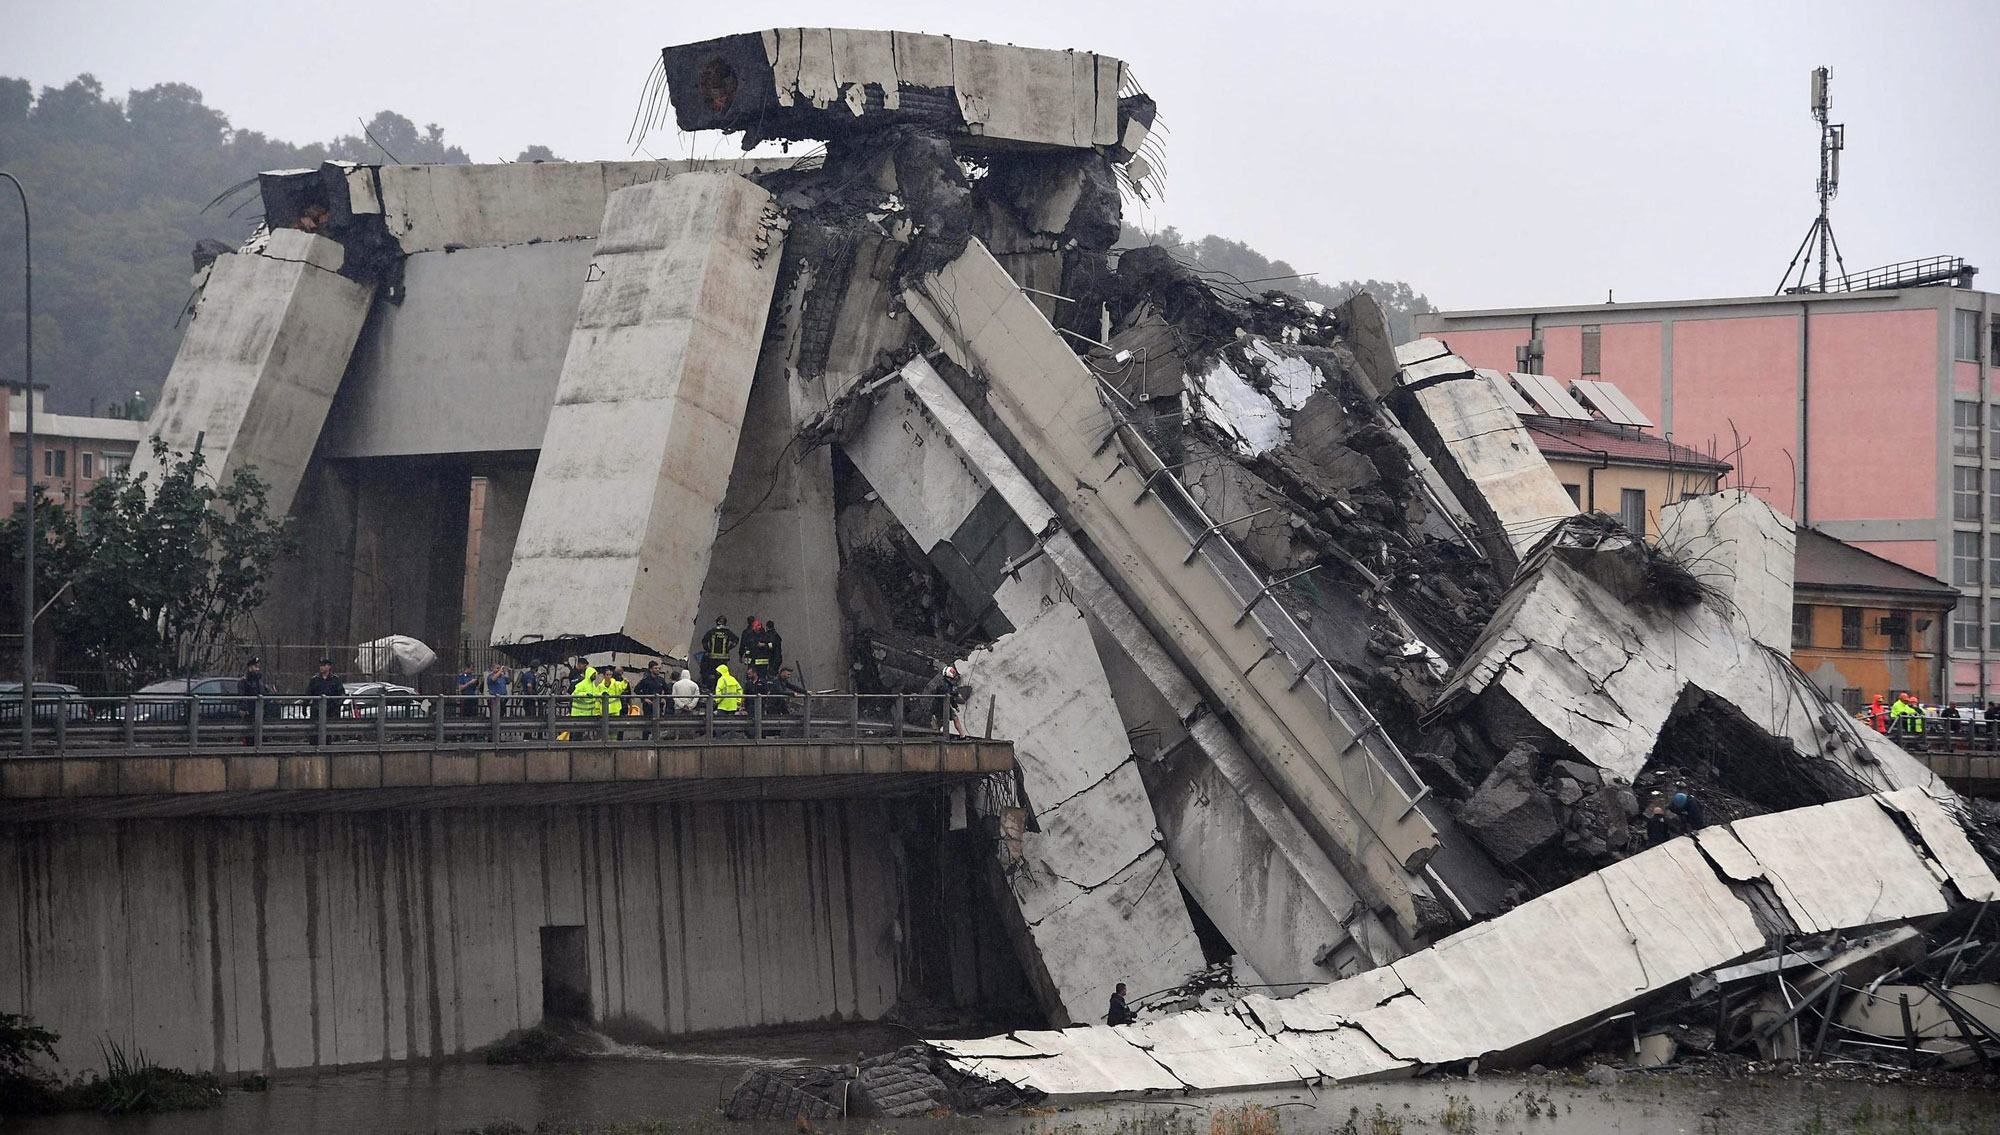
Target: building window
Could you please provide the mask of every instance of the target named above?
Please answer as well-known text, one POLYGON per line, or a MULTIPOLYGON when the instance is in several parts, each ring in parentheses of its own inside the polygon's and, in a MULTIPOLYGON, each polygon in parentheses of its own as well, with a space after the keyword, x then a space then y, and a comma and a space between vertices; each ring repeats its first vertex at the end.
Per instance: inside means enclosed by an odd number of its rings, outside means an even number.
POLYGON ((1956 466, 1953 470, 1953 518, 1957 521, 1976 522, 1980 520, 1981 493, 1983 474, 1981 469, 1974 467, 1956 466))
POLYGON ((12 447, 12 457, 13 475, 18 478, 26 478, 29 474, 29 452, 24 445, 16 443, 12 447))
POLYGON ((1842 607, 1841 612, 1841 648, 1846 649, 1860 649, 1862 642, 1862 609, 1853 607, 1842 607))
POLYGON ((1955 651, 1975 653, 1980 649, 1980 624, 1975 614, 1967 612, 1962 606, 1952 614, 1952 644, 1955 651))
POLYGON ((1981 427, 1981 407, 1979 403, 1966 401, 1955 401, 1953 405, 1954 416, 1952 442, 1954 455, 1978 457, 1979 453, 1979 434, 1981 427))
POLYGON ((1629 531, 1636 535, 1643 535, 1646 530, 1646 499, 1644 490, 1628 488, 1621 490, 1620 505, 1620 520, 1629 531))
POLYGON ((1982 559, 1980 533, 1954 532, 1953 537, 1953 557, 1954 563, 1953 582, 1960 585, 1975 586, 1979 583, 1980 564, 1982 559))
POLYGON ((67 450, 52 449, 44 449, 44 475, 50 477, 62 477, 67 476, 67 450))
POLYGON ((1906 653, 1910 652, 1910 639, 1911 619, 1910 612, 1905 610, 1890 611, 1880 624, 1881 631, 1888 638, 1888 649, 1893 652, 1906 653))
POLYGON ((86 451, 79 452, 80 476, 84 479, 94 479, 93 453, 86 451))
POLYGON ((123 475, 129 467, 132 455, 128 453, 116 453, 106 452, 101 455, 101 475, 105 477, 114 477, 123 475))
POLYGON ((1858 714, 1863 708, 1863 692, 1860 688, 1846 687, 1841 690, 1840 701, 1844 709, 1851 714, 1858 714))
POLYGON ((1956 310, 1954 314, 1954 356, 1958 361, 1979 362, 1979 312, 1970 310, 1956 310))
MULTIPOLYGON (((1989 649, 2000 651, 2000 599, 1988 599, 1988 627, 1989 649)), ((1974 643, 1976 649, 1977 635, 1975 626, 1974 643)))
POLYGON ((1581 504, 1580 486, 1576 484, 1566 483, 1562 485, 1574 505, 1580 508, 1581 504))
POLYGON ((1581 361, 1580 374, 1588 376, 1601 374, 1601 328, 1596 325, 1584 325, 1581 330, 1581 361))
POLYGON ((1793 612, 1792 639, 1794 648, 1812 646, 1814 606, 1795 603, 1793 612))

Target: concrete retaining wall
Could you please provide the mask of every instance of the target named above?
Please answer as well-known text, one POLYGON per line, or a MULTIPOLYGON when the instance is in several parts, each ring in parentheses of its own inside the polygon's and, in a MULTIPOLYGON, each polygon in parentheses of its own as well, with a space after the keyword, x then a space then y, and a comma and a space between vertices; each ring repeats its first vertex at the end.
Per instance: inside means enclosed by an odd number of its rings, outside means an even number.
POLYGON ((328 1066, 462 1054, 542 1018, 542 927, 585 926, 592 1016, 640 1032, 677 1032, 880 1015, 897 998, 902 888, 882 804, 832 802, 480 809, 5 825, 0 831, 0 1003, 60 1032, 63 1069, 71 1074, 98 1063, 97 1042, 108 1037, 170 1066, 227 1071, 328 1066))

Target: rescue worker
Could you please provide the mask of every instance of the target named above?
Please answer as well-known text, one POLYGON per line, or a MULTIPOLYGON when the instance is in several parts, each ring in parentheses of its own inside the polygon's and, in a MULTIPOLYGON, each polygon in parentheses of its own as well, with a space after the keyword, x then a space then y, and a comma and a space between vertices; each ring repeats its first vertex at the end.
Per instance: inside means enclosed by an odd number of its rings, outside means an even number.
POLYGON ((702 682, 705 689, 714 691, 718 668, 729 660, 738 648, 738 636, 728 628, 725 616, 718 616, 712 629, 703 639, 701 666, 703 675, 702 682))
POLYGON ((727 665, 718 663, 716 667, 716 679, 714 688, 716 712, 721 713, 732 714, 740 712, 744 687, 731 673, 727 665))
POLYGON ((1668 809, 1678 822, 1679 830, 1683 833, 1690 833, 1704 826, 1704 817, 1700 803, 1693 795, 1685 791, 1676 791, 1669 800, 1668 809))
POLYGON ((606 691, 599 678, 598 671, 581 658, 572 667, 572 672, 580 675, 572 685, 569 716, 577 718, 599 717, 605 710, 604 695, 606 691))
POLYGON ((765 653, 770 673, 781 673, 784 668, 784 658, 782 640, 775 625, 775 621, 766 619, 763 625, 765 653))
POLYGON ((1648 811, 1646 818, 1647 847, 1659 846, 1672 838, 1671 826, 1664 808, 1655 803, 1648 811))
POLYGON ((1113 1026, 1129 1024, 1137 1021, 1137 1013, 1128 1007, 1125 983, 1120 982, 1116 986, 1110 998, 1106 1020, 1107 1024, 1113 1026))
POLYGON ((1921 734, 1924 730, 1924 716, 1908 692, 1901 692, 1890 709, 1889 714, 1891 728, 1895 731, 1912 734, 1921 734))
POLYGON ((1866 712, 1867 719, 1873 728, 1879 733, 1887 733, 1889 725, 1889 710, 1879 694, 1874 696, 1866 712))
POLYGON ((741 660, 754 684, 775 672, 771 655, 769 633, 763 623, 753 615, 742 637, 740 647, 741 660))
POLYGON ((606 669, 599 674, 599 681, 606 696, 606 711, 609 716, 616 717, 622 716, 624 711, 623 695, 629 691, 629 685, 623 677, 623 668, 615 664, 608 664, 606 669))

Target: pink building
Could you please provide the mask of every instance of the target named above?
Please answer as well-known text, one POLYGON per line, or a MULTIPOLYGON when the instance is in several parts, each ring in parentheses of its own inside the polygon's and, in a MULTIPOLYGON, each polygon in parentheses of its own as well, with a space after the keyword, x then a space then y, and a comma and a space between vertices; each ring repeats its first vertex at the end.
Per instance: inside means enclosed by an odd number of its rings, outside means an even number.
POLYGON ((48 413, 45 407, 45 389, 38 387, 35 392, 35 448, 31 454, 26 445, 24 396, 18 387, 0 403, 0 427, 8 438, 6 462, 0 465, 0 497, 8 514, 21 507, 31 477, 47 496, 64 503, 73 512, 80 512, 84 498, 99 480, 123 473, 145 438, 147 423, 142 421, 48 413))
POLYGON ((2000 296, 1956 286, 1667 302, 1448 312, 1419 317, 1420 333, 1440 338, 1474 366, 1535 371, 1567 380, 1601 377, 1623 389, 1672 441, 1729 461, 1737 481, 1801 522, 1902 565, 1952 582, 1964 595, 1951 625, 1951 697, 1960 702, 2000 699, 2000 369, 2000 296))

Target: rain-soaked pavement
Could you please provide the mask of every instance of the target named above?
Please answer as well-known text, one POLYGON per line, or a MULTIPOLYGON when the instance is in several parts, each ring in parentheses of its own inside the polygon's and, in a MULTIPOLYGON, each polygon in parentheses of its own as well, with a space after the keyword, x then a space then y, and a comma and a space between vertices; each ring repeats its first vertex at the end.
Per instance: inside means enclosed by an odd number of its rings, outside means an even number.
MULTIPOLYGON (((818 1124, 825 1135, 893 1130, 931 1135, 1209 1135, 1214 1111, 1252 1102, 1277 1107, 1281 1135, 1377 1135, 1616 1132, 1637 1135, 1783 1135, 2000 1133, 2000 1091, 1769 1077, 1727 1080, 1701 1076, 1628 1073, 1606 1088, 1560 1073, 1546 1076, 1487 1075, 1474 1082, 1450 1078, 1092 1106, 1032 1115, 818 1124)), ((770 1059, 832 1064, 907 1042, 906 1035, 880 1027, 705 1041, 694 1051, 630 1048, 575 1064, 529 1067, 467 1062, 279 1078, 266 1092, 230 1092, 223 1107, 203 1112, 116 1118, 73 1115, 15 1122, 8 1129, 28 1135, 351 1135, 358 1132, 456 1133, 509 1120, 531 1130, 541 1121, 565 1125, 670 1120, 717 1135, 797 1135, 794 1124, 732 1124, 717 1117, 718 1104, 747 1066, 770 1059)))

